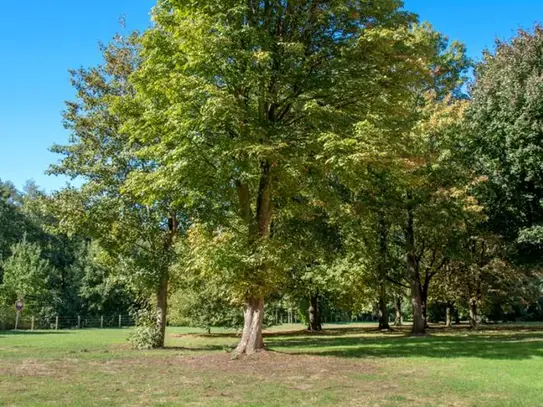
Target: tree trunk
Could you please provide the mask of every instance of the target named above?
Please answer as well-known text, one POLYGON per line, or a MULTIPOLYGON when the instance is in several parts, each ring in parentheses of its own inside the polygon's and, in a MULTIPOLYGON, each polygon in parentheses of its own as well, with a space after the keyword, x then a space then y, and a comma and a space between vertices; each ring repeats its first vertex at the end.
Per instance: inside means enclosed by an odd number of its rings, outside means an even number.
MULTIPOLYGON (((168 301, 169 271, 169 261, 168 261, 160 277, 160 279, 156 293, 156 312, 157 316, 156 326, 159 333, 154 347, 160 348, 164 347, 165 341, 165 334, 167 321, 168 301)), ((164 248, 166 258, 170 258, 173 245, 179 229, 179 222, 176 214, 172 213, 168 219, 168 232, 165 239, 164 248)))
POLYGON ((156 340, 155 347, 159 348, 163 348, 165 343, 165 335, 167 318, 168 296, 168 273, 165 273, 161 278, 161 280, 157 289, 156 297, 157 325, 157 329, 159 334, 156 340))
POLYGON ((477 321, 477 312, 478 314, 477 305, 477 301, 473 299, 472 298, 469 302, 469 309, 470 327, 473 329, 477 329, 478 322, 477 321))
POLYGON ((387 304, 386 278, 387 270, 387 227, 385 218, 383 214, 380 214, 379 221, 379 244, 380 242, 379 252, 380 258, 378 268, 379 292, 379 330, 390 330, 389 321, 389 316, 387 304))
POLYGON ((446 327, 451 328, 452 326, 452 318, 454 310, 452 303, 448 302, 446 308, 446 327))
POLYGON ((425 329, 429 327, 428 322, 428 286, 426 282, 425 283, 425 284, 421 286, 421 297, 422 313, 425 325, 425 329))
MULTIPOLYGON (((249 235, 251 243, 256 245, 261 244, 260 240, 270 238, 270 225, 272 218, 272 188, 271 163, 264 159, 260 165, 260 177, 256 205, 256 213, 254 217, 251 208, 249 189, 248 184, 236 183, 240 207, 240 214, 249 227, 249 235)), ((244 354, 250 355, 265 349, 262 336, 264 311, 264 299, 262 294, 254 295, 261 292, 265 285, 266 263, 254 269, 256 278, 251 282, 252 286, 249 290, 244 312, 244 326, 241 339, 232 357, 238 357, 244 354)))
POLYGON ((402 324, 401 304, 401 299, 398 295, 394 300, 395 316, 394 325, 397 326, 401 326, 402 324))
POLYGON ((244 326, 241 339, 234 353, 234 358, 245 354, 250 355, 255 353, 264 349, 264 346, 262 334, 262 325, 264 313, 264 298, 252 298, 247 301, 244 310, 244 326))
POLYGON ((322 329, 321 319, 320 312, 320 308, 318 302, 318 293, 314 293, 316 294, 311 295, 310 302, 309 311, 308 309, 309 314, 309 318, 308 331, 321 331, 322 329))
POLYGON ((422 291, 420 280, 420 273, 419 266, 415 251, 414 226, 414 217, 412 208, 408 207, 408 218, 405 231, 406 243, 406 258, 407 267, 411 283, 411 298, 413 313, 413 317, 412 334, 417 335, 424 335, 426 332, 426 322, 424 318, 422 291))
POLYGON ((390 330, 389 320, 389 316, 386 297, 386 286, 384 282, 380 282, 379 293, 379 330, 390 330))
POLYGON ((417 282, 412 282, 411 291, 412 300, 413 316, 412 334, 417 335, 424 335, 426 332, 426 321, 424 317, 422 296, 420 286, 417 282))

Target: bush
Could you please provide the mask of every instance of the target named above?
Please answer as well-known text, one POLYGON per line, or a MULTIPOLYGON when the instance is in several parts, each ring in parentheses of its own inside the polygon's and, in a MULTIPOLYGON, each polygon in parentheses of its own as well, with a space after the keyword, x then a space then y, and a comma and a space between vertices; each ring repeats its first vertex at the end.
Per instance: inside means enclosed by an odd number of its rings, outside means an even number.
POLYGON ((157 324, 157 311, 146 308, 133 312, 133 317, 136 323, 136 327, 129 339, 134 347, 141 350, 152 349, 156 348, 160 346, 160 337, 161 335, 160 330, 157 324))

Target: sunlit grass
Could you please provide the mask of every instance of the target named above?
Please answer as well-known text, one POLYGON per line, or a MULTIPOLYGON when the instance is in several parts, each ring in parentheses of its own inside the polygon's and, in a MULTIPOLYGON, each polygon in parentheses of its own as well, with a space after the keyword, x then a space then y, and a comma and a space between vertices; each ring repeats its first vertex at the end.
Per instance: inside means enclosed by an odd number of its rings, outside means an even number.
POLYGON ((372 324, 329 325, 321 334, 309 334, 299 325, 282 326, 269 331, 265 340, 270 353, 231 362, 229 352, 237 342, 236 331, 216 329, 209 335, 199 328, 172 328, 168 330, 167 349, 143 352, 132 350, 127 340, 130 329, 17 332, 0 332, 0 405, 27 406, 45 405, 64 406, 142 405, 217 406, 515 406, 543 406, 543 330, 534 325, 486 327, 480 331, 432 329, 427 337, 409 337, 407 328, 388 333, 377 332, 372 324))

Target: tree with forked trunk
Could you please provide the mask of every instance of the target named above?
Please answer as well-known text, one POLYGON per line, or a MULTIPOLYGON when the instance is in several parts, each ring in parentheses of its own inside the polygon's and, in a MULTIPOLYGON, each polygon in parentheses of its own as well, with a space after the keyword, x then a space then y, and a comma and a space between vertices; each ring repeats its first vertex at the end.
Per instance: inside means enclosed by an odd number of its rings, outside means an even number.
MULTIPOLYGON (((292 198, 311 189, 317 171, 327 165, 322 153, 331 140, 354 134, 357 123, 391 110, 391 104, 403 109, 402 101, 427 70, 420 58, 428 51, 427 40, 431 35, 428 29, 410 30, 415 17, 401 9, 401 2, 393 0, 377 4, 363 1, 267 1, 239 0, 186 2, 179 0, 160 0, 152 15, 156 25, 145 33, 142 42, 142 66, 131 79, 137 91, 135 96, 118 104, 125 110, 143 112, 125 123, 124 128, 142 148, 141 154, 158 169, 144 176, 138 184, 143 194, 157 199, 153 185, 177 187, 183 185, 188 196, 187 202, 197 208, 202 202, 211 201, 214 205, 194 218, 217 247, 230 242, 228 236, 238 235, 245 244, 234 247, 239 263, 229 263, 224 273, 232 276, 232 301, 244 303, 245 328, 235 354, 250 354, 262 349, 262 311, 266 295, 272 292, 292 265, 277 259, 288 258, 288 243, 277 233, 292 198)), ((231 257, 223 251, 223 259, 231 257)), ((206 251, 191 248, 201 254, 206 251)))
MULTIPOLYGON (((376 282, 381 328, 388 328, 386 282, 410 287, 413 313, 413 334, 424 334, 427 326, 426 313, 429 284, 435 274, 444 267, 448 257, 443 249, 449 243, 443 243, 440 234, 451 229, 445 222, 452 220, 461 227, 463 211, 479 210, 466 188, 469 178, 463 162, 455 162, 451 154, 457 141, 466 102, 458 98, 469 63, 462 46, 456 42, 449 45, 439 34, 427 32, 424 28, 418 33, 427 38, 427 52, 424 59, 428 69, 420 72, 422 80, 411 86, 409 95, 404 95, 402 107, 396 106, 389 111, 376 113, 372 119, 358 123, 355 136, 347 139, 330 137, 326 139, 325 149, 341 183, 352 194, 346 200, 352 207, 350 215, 363 213, 366 225, 376 218, 377 231, 370 243, 379 242, 372 268, 376 271, 376 282), (388 260, 386 255, 394 251, 394 257, 388 260), (398 277, 393 269, 400 270, 398 277)), ((398 83, 405 83, 406 75, 398 83)), ((365 250, 361 257, 368 257, 365 250)))

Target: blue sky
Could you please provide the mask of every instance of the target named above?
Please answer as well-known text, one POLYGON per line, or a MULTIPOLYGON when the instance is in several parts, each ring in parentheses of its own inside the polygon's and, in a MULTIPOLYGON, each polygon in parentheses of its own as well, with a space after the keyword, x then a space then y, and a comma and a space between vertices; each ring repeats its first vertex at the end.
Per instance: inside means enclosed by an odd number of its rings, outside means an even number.
MULTIPOLYGON (((69 138, 60 121, 64 100, 71 99, 73 95, 69 82, 68 69, 93 65, 101 61, 97 46, 98 41, 107 42, 119 29, 119 18, 124 15, 129 29, 144 29, 148 24, 150 11, 155 0, 99 0, 85 1, 63 0, 46 1, 41 0, 1 1, 0 9, 0 179, 13 181, 20 189, 28 179, 32 179, 49 191, 61 188, 66 182, 65 178, 46 176, 44 171, 59 158, 47 151, 53 143, 65 143, 69 138)), ((543 0, 406 0, 406 8, 419 14, 422 20, 430 21, 434 26, 452 39, 457 39, 467 44, 469 56, 478 59, 484 48, 493 46, 494 38, 510 39, 518 28, 531 28, 535 22, 543 21, 543 0)))

